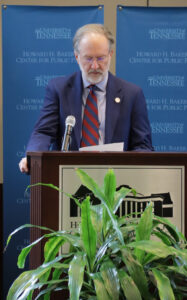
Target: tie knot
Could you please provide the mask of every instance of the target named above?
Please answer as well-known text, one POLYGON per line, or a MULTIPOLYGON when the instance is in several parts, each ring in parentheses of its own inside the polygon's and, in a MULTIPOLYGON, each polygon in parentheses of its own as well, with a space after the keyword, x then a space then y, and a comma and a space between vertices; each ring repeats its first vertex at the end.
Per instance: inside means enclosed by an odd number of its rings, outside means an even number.
POLYGON ((89 85, 88 87, 90 90, 91 91, 95 91, 97 87, 98 86, 91 84, 93 85, 89 85))

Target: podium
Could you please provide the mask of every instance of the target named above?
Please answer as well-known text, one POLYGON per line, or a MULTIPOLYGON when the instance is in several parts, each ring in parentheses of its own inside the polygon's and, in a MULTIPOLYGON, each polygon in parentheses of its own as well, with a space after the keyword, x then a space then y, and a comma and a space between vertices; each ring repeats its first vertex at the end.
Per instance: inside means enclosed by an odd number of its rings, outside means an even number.
MULTIPOLYGON (((52 152, 27 152, 30 168, 31 184, 39 183, 51 183, 59 187, 59 165, 83 166, 100 165, 112 167, 113 166, 153 166, 157 167, 168 166, 169 169, 173 166, 182 166, 184 169, 184 217, 187 212, 187 153, 180 153, 142 152, 59 152, 56 151, 52 152)), ((57 231, 59 227, 59 196, 58 191, 45 186, 37 186, 32 188, 31 187, 30 223, 33 224, 47 227, 57 231)), ((30 268, 34 268, 41 264, 43 259, 43 245, 41 244, 33 247, 30 257, 30 268)), ((33 228, 35 229, 31 229, 31 241, 35 240, 42 235, 41 230, 33 228)), ((184 229, 187 234, 187 217, 184 221, 184 229)))

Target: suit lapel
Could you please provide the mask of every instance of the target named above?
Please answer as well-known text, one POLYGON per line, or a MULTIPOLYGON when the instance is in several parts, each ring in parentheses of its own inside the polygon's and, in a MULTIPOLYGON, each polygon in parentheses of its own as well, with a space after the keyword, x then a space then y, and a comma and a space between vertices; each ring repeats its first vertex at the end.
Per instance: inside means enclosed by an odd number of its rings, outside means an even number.
POLYGON ((120 112, 121 103, 123 99, 122 100, 121 93, 121 88, 118 81, 116 81, 114 76, 110 73, 109 72, 109 76, 106 91, 106 111, 105 130, 105 143, 111 143, 114 134, 114 130, 116 126, 120 112))
POLYGON ((80 144, 81 129, 82 119, 82 81, 81 74, 82 73, 78 72, 75 77, 75 80, 70 82, 69 83, 69 91, 68 96, 69 102, 68 100, 70 114, 74 116, 76 120, 76 123, 73 132, 74 133, 77 145, 77 148, 79 148, 80 144))

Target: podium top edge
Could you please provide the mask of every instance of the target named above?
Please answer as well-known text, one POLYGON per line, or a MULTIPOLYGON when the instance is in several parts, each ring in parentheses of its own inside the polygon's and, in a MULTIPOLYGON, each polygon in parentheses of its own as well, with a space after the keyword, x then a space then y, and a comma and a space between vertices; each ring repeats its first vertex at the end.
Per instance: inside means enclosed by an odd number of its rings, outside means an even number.
POLYGON ((187 158, 187 152, 168 152, 140 151, 129 151, 121 152, 115 151, 117 152, 111 151, 101 151, 103 152, 97 151, 69 151, 65 152, 59 151, 28 151, 27 154, 27 156, 73 156, 110 156, 115 154, 117 156, 161 156, 163 157, 182 156, 187 158))

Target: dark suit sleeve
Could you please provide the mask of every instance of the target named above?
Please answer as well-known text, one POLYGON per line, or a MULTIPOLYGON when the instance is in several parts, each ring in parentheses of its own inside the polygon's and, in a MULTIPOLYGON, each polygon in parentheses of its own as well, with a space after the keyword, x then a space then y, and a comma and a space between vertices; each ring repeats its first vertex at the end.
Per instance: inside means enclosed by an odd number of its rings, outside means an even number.
POLYGON ((149 122, 148 115, 145 98, 143 93, 141 89, 138 89, 134 98, 132 111, 131 118, 130 138, 129 145, 129 150, 134 151, 153 151, 151 133, 150 123, 149 122))
POLYGON ((44 151, 49 150, 52 144, 54 143, 58 144, 59 143, 58 139, 61 137, 59 119, 59 102, 55 87, 55 81, 52 80, 49 84, 46 89, 46 93, 43 107, 41 111, 39 119, 35 125, 34 129, 30 138, 29 142, 27 146, 27 151, 44 151))

